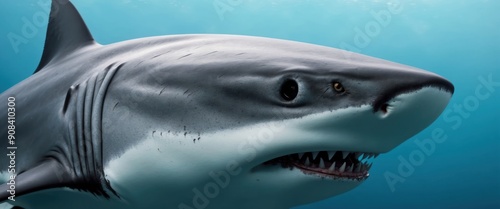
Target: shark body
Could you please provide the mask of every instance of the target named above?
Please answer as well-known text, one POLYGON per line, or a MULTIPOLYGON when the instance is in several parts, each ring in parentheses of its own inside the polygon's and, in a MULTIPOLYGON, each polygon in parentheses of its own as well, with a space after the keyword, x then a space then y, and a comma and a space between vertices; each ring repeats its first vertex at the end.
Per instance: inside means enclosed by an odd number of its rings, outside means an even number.
MULTIPOLYGON (((259 37, 227 35, 178 35, 143 38, 105 45, 95 42, 78 12, 68 0, 53 1, 44 52, 39 66, 33 75, 0 95, 0 102, 15 98, 16 118, 16 157, 15 200, 8 203, 25 208, 177 208, 286 208, 327 198, 353 189, 367 178, 372 159, 381 153, 387 152, 422 130, 434 121, 446 107, 454 91, 453 85, 442 77, 419 69, 379 59, 332 48, 304 43, 259 37)), ((10 171, 6 168, 0 168, 3 177, 0 188, 0 201, 8 201, 13 194, 9 192, 10 171)), ((0 119, 0 137, 8 138, 8 123, 0 119)), ((7 160, 11 150, 1 149, 0 155, 7 160)), ((1 108, 0 115, 6 116, 9 110, 1 108)))

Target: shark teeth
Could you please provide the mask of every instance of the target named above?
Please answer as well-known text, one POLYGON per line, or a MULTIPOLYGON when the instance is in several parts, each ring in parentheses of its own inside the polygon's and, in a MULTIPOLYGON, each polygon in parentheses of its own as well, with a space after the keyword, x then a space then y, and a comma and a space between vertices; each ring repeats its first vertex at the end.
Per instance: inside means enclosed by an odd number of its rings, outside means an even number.
POLYGON ((312 152, 312 159, 316 159, 319 153, 320 152, 312 152))
POLYGON ((302 157, 303 157, 305 153, 298 153, 298 159, 302 159, 302 157))
POLYGON ((349 154, 349 152, 344 151, 342 152, 343 156, 343 159, 346 159, 349 154))
POLYGON ((344 172, 346 167, 346 163, 345 161, 339 169, 340 172, 344 172))
POLYGON ((335 171, 335 166, 336 162, 333 162, 329 169, 327 170, 331 171, 335 171))
POLYGON ((359 159, 360 156, 364 154, 363 153, 357 152, 355 154, 355 159, 359 159))
POLYGON ((349 167, 348 168, 348 172, 352 173, 354 170, 355 165, 353 164, 349 167))
POLYGON ((371 164, 368 164, 367 169, 368 170, 372 167, 373 163, 369 163, 371 164))
POLYGON ((361 160, 367 159, 368 155, 369 154, 363 153, 361 160))
POLYGON ((306 159, 304 165, 309 166, 310 166, 310 162, 309 159, 306 159))
POLYGON ((336 153, 336 151, 329 151, 328 153, 327 151, 328 159, 328 160, 332 160, 336 153))
POLYGON ((264 165, 273 164, 280 164, 284 167, 297 167, 310 173, 315 173, 331 177, 340 178, 365 179, 368 175, 368 170, 372 167, 373 161, 378 155, 377 153, 352 152, 346 151, 315 151, 313 152, 306 152, 289 155, 278 158, 265 162, 264 165))
POLYGON ((356 169, 355 168, 353 172, 359 173, 361 171, 361 167, 363 167, 359 164, 357 164, 356 169))
POLYGON ((325 168, 325 164, 323 159, 320 159, 319 168, 325 168))

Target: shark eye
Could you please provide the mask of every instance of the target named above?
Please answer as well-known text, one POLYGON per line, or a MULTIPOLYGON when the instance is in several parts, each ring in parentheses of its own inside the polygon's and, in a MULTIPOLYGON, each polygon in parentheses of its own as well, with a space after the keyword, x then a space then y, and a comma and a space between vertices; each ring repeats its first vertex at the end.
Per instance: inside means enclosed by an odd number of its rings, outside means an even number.
POLYGON ((338 82, 334 82, 333 84, 332 82, 332 86, 335 91, 335 92, 340 93, 344 93, 346 91, 342 84, 338 82))
POLYGON ((287 101, 291 101, 295 99, 298 94, 298 85, 296 81, 294 80, 288 79, 290 80, 286 80, 281 86, 280 93, 283 99, 287 101))

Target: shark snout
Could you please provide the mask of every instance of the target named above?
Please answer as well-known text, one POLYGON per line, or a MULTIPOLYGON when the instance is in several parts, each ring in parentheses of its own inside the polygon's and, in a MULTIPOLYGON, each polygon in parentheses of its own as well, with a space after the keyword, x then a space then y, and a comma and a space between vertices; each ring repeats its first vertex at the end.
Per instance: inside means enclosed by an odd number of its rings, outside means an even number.
POLYGON ((443 92, 442 96, 433 97, 434 99, 427 102, 431 103, 436 102, 441 99, 448 100, 454 92, 454 87, 452 83, 446 79, 436 74, 420 70, 418 71, 404 71, 400 73, 394 73, 393 75, 383 78, 386 87, 381 89, 379 95, 373 103, 373 111, 382 114, 388 114, 391 108, 398 108, 395 98, 401 95, 415 93, 427 88, 443 92))
POLYGON ((370 127, 366 131, 376 138, 372 147, 373 151, 386 152, 397 146, 432 124, 441 114, 448 104, 454 92, 454 87, 452 83, 446 79, 436 74, 419 70, 409 70, 387 75, 383 78, 383 82, 379 82, 379 89, 378 95, 371 105, 374 118, 370 123, 366 122, 366 127, 370 127))

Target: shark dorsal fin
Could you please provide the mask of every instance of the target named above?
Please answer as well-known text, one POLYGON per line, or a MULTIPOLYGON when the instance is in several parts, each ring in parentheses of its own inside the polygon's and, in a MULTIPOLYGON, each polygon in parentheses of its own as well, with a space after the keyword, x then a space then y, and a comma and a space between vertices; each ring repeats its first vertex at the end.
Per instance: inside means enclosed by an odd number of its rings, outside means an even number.
POLYGON ((47 31, 45 44, 42 57, 38 67, 34 72, 37 73, 52 60, 57 59, 72 52, 73 51, 84 46, 96 44, 91 34, 81 16, 72 3, 68 0, 52 0, 52 3, 49 22, 47 31))

